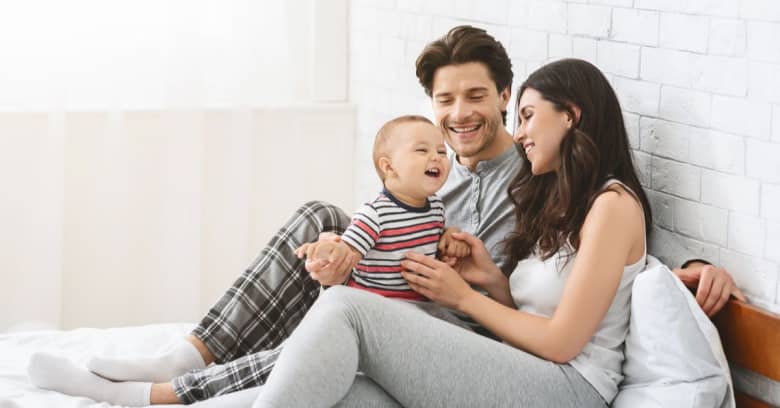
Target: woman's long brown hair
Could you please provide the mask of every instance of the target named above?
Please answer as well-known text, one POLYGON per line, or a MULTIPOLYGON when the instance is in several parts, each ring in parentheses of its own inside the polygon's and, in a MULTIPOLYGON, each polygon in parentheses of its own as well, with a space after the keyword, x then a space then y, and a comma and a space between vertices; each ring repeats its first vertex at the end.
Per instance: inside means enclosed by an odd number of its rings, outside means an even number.
POLYGON ((517 96, 517 105, 525 89, 535 89, 560 112, 568 112, 575 124, 562 140, 560 148, 561 167, 555 172, 534 176, 521 145, 516 146, 526 162, 507 190, 515 206, 517 227, 506 240, 511 266, 535 253, 546 259, 570 244, 575 251, 580 245, 579 232, 594 201, 604 191, 600 188, 610 178, 615 178, 630 188, 640 200, 645 215, 646 231, 650 231, 652 220, 650 205, 636 173, 620 106, 614 91, 598 68, 585 61, 576 59, 564 59, 546 65, 533 72, 520 87, 517 96), (577 122, 573 106, 580 108, 580 116, 577 122))

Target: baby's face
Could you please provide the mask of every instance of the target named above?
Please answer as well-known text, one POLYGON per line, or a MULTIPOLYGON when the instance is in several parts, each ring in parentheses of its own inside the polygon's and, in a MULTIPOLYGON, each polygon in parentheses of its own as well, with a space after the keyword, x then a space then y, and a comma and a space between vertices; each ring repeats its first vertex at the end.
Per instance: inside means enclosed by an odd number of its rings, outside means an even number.
POLYGON ((401 124, 394 129, 398 134, 391 138, 389 159, 396 174, 387 186, 393 194, 399 192, 416 198, 423 199, 432 195, 442 187, 449 173, 450 167, 443 135, 440 129, 431 124, 422 122, 410 122, 401 124))

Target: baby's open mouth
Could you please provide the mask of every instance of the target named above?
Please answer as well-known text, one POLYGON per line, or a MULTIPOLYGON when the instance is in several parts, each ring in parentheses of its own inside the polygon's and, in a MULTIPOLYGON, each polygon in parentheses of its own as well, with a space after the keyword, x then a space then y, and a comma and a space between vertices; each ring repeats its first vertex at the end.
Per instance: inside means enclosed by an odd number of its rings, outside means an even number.
POLYGON ((426 176, 435 177, 439 177, 439 176, 441 173, 439 169, 437 168, 426 169, 425 174, 426 176))

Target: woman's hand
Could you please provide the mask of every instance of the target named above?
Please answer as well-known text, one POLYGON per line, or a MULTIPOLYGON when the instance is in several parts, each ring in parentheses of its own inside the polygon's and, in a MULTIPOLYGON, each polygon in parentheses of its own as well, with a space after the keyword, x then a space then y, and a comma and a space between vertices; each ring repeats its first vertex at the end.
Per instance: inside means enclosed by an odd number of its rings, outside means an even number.
POLYGON ((455 262, 450 259, 446 259, 446 262, 454 267, 461 277, 471 284, 481 287, 488 290, 493 286, 504 278, 503 274, 493 261, 492 257, 481 240, 471 234, 463 232, 457 232, 452 234, 452 238, 459 240, 469 246, 470 252, 470 256, 459 259, 455 262))
POLYGON ((451 266, 446 263, 418 253, 409 252, 401 263, 404 269, 402 275, 413 290, 427 297, 437 303, 453 309, 460 310, 469 297, 477 293, 470 286, 451 266))

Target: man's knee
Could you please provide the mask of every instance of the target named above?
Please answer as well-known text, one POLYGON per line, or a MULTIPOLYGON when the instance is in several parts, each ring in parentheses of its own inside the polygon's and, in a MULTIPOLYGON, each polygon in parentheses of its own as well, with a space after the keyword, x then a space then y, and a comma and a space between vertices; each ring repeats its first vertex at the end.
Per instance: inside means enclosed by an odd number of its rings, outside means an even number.
POLYGON ((298 209, 297 213, 309 219, 315 220, 321 229, 321 232, 331 232, 342 233, 348 225, 350 221, 350 217, 340 208, 330 203, 322 201, 309 201, 304 204, 298 209))
POLYGON ((299 212, 313 213, 321 211, 326 211, 343 212, 340 208, 330 203, 323 201, 313 200, 305 203, 299 207, 299 212))

